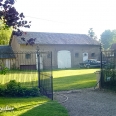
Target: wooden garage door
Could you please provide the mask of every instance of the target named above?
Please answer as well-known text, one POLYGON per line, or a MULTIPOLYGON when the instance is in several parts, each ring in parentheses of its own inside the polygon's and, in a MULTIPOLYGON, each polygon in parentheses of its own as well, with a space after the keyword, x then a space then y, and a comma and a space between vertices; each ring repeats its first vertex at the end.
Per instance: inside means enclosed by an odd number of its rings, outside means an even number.
POLYGON ((23 70, 36 70, 36 65, 20 65, 20 69, 23 70))
POLYGON ((58 68, 71 68, 71 55, 70 51, 64 50, 60 51, 59 51, 57 55, 58 64, 58 68))

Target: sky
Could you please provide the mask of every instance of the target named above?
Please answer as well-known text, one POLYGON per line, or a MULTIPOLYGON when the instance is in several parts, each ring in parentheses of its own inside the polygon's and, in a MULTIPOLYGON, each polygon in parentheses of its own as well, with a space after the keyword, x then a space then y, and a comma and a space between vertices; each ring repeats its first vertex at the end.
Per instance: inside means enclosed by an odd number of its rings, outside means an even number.
POLYGON ((32 21, 30 29, 22 29, 25 31, 47 32, 64 33, 71 33, 84 34, 88 34, 88 30, 92 27, 99 40, 101 34, 106 30, 108 29, 112 30, 116 29, 116 0, 16 0, 15 6, 17 10, 19 13, 23 12, 26 18, 25 19, 29 21, 32 21))

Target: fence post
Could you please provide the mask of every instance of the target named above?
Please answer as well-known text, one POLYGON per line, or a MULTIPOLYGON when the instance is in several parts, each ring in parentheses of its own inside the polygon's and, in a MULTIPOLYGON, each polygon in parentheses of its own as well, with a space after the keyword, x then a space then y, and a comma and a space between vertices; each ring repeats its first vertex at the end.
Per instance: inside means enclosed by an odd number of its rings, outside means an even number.
POLYGON ((38 63, 38 85, 39 83, 38 87, 40 88, 40 54, 39 49, 37 49, 37 53, 38 63))
POLYGON ((103 79, 102 75, 103 77, 102 72, 102 67, 103 69, 102 64, 102 44, 100 44, 100 56, 101 64, 100 69, 101 67, 100 75, 100 79, 99 86, 100 90, 102 87, 102 77, 103 79))
POLYGON ((52 51, 51 53, 51 86, 52 98, 51 98, 53 101, 53 80, 52 67, 52 51))

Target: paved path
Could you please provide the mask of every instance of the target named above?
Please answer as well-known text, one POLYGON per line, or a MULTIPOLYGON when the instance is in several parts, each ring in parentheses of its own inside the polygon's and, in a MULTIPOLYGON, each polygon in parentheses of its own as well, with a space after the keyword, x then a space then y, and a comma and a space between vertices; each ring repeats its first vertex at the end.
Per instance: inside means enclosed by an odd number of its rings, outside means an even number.
POLYGON ((92 88, 90 89, 86 89, 78 90, 68 91, 58 92, 54 93, 54 99, 61 103, 68 111, 69 112, 69 116, 116 116, 116 93, 100 90, 95 90, 92 88))

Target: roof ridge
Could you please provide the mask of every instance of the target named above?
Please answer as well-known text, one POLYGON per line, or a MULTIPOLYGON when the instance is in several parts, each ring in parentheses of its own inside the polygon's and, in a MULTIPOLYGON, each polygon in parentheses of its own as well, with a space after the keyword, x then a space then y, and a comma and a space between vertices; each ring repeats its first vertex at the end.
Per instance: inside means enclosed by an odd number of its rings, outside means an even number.
POLYGON ((41 33, 45 34, 43 33, 50 34, 66 34, 71 35, 69 34, 74 35, 88 35, 86 34, 73 33, 69 33, 63 32, 65 33, 61 32, 39 32, 27 31, 23 32, 26 33, 41 33))

